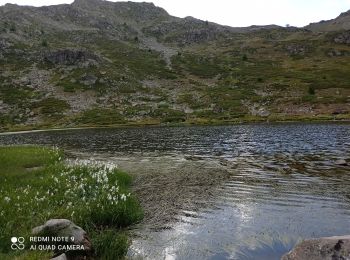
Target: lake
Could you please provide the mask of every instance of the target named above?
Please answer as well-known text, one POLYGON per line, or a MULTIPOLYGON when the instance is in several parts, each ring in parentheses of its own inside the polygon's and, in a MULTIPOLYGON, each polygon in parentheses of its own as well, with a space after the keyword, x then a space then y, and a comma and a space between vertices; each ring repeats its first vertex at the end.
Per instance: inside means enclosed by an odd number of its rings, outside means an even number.
POLYGON ((140 256, 151 259, 278 259, 299 241, 306 238, 350 234, 350 124, 332 123, 285 123, 283 124, 252 124, 228 126, 164 127, 69 130, 0 135, 0 145, 27 144, 54 145, 64 149, 71 155, 80 158, 95 158, 99 160, 112 161, 122 168, 135 174, 142 171, 166 171, 169 175, 176 175, 179 168, 200 174, 206 168, 215 179, 216 171, 227 171, 228 177, 209 191, 215 195, 210 198, 210 204, 205 204, 193 212, 180 205, 174 221, 166 228, 156 231, 139 225, 134 229, 135 235, 129 253, 130 258, 140 256), (345 160, 349 165, 342 165, 339 160, 345 160))

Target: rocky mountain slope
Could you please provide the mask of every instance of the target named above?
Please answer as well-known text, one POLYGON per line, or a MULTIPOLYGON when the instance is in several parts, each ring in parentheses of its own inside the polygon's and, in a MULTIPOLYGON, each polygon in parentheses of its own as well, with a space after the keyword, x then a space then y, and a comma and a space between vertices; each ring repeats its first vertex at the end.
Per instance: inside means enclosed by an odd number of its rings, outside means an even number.
POLYGON ((336 31, 343 30, 350 30, 350 10, 341 14, 336 18, 331 20, 326 21, 322 21, 318 23, 312 23, 306 27, 308 29, 317 32, 317 31, 326 32, 336 31))
POLYGON ((67 127, 101 125, 179 123, 208 123, 277 120, 350 119, 350 30, 349 26, 350 12, 344 13, 334 20, 312 24, 304 28, 269 26, 255 26, 244 28, 233 28, 189 17, 183 19, 171 16, 164 10, 150 3, 112 2, 97 0, 77 0, 72 4, 36 8, 9 4, 0 7, 0 130, 42 127, 67 127))

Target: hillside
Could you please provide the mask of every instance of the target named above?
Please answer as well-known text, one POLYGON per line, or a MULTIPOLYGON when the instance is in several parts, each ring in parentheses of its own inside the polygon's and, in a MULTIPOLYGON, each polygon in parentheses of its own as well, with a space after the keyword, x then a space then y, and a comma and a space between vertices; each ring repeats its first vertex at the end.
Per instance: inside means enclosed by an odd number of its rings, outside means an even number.
POLYGON ((233 28, 189 17, 183 19, 171 16, 164 10, 150 3, 112 2, 97 0, 76 0, 73 4, 44 7, 26 7, 9 4, 0 7, 0 130, 33 128, 133 124, 184 123, 192 124, 252 121, 336 119, 350 119, 350 30, 348 26, 350 19, 350 12, 344 13, 334 20, 312 24, 304 28, 270 26, 253 26, 245 28, 233 28))
POLYGON ((350 10, 341 14, 336 18, 331 20, 326 21, 322 21, 318 23, 312 23, 309 25, 305 27, 308 29, 317 32, 317 31, 326 32, 336 31, 343 30, 350 30, 350 10))

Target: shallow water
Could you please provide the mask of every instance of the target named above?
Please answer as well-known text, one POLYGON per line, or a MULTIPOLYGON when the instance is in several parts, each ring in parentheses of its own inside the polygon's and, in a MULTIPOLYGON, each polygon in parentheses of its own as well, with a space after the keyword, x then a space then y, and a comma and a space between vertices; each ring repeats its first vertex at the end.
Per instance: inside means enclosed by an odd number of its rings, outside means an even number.
POLYGON ((194 166, 199 161, 204 161, 211 165, 215 175, 215 164, 225 168, 231 173, 229 180, 216 189, 218 195, 215 199, 215 207, 204 208, 198 212, 179 211, 178 222, 174 224, 172 229, 155 232, 140 228, 129 253, 130 256, 141 256, 152 259, 278 259, 298 241, 304 238, 350 234, 350 167, 335 164, 337 159, 344 159, 350 164, 350 124, 292 124, 278 124, 198 127, 153 128, 105 129, 74 130, 54 132, 42 132, 0 136, 0 144, 46 144, 59 146, 78 155, 83 154, 116 161, 121 167, 130 168, 157 167, 161 165, 176 174, 177 163, 192 161, 194 166))

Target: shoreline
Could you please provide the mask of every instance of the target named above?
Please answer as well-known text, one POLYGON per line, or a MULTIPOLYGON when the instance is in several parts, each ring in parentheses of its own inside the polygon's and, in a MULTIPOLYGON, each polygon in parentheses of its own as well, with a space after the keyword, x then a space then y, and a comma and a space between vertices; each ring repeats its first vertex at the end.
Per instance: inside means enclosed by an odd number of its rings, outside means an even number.
POLYGON ((45 128, 46 127, 41 128, 36 126, 25 128, 18 128, 18 131, 14 128, 8 131, 2 132, 0 130, 0 136, 7 135, 23 134, 30 133, 44 132, 65 131, 74 130, 97 129, 105 129, 128 128, 141 128, 145 127, 149 128, 154 127, 189 127, 212 126, 232 126, 237 125, 260 124, 262 125, 267 124, 277 124, 304 123, 308 124, 327 123, 336 123, 350 124, 350 119, 340 119, 332 120, 328 119, 320 120, 315 119, 313 120, 270 120, 262 120, 258 121, 254 120, 240 121, 217 121, 213 122, 193 123, 189 122, 166 124, 158 123, 145 124, 141 123, 129 124, 120 124, 100 126, 82 126, 62 128, 58 127, 57 129, 56 127, 50 128, 51 127, 45 128))

